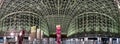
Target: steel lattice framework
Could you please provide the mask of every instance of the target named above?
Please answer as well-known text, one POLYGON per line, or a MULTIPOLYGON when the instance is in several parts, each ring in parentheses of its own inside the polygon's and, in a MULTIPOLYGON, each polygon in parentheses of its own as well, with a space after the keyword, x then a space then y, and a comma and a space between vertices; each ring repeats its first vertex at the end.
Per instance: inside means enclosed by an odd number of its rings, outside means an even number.
POLYGON ((1 28, 1 30, 3 30, 5 31, 10 29, 13 28, 20 30, 21 27, 23 27, 29 31, 31 26, 35 25, 36 26, 37 26, 44 31, 45 34, 49 36, 51 34, 55 34, 55 29, 56 25, 61 25, 62 29, 62 34, 67 34, 67 36, 70 36, 77 33, 80 34, 88 35, 89 34, 102 34, 109 33, 108 36, 113 36, 114 34, 118 34, 120 33, 119 24, 120 24, 119 17, 119 1, 117 0, 1 0, 0 9, 1 28))

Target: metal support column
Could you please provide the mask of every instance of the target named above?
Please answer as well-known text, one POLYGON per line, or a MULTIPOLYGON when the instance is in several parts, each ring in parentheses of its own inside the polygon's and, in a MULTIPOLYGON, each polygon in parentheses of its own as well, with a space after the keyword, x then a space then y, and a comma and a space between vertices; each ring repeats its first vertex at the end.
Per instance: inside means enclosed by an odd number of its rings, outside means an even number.
POLYGON ((84 44, 88 44, 88 37, 85 37, 84 40, 84 44))
POLYGON ((7 44, 7 39, 5 35, 4 38, 4 44, 7 44))
POLYGON ((79 44, 84 44, 84 42, 83 38, 79 40, 82 42, 79 44))
POLYGON ((116 40, 117 44, 119 44, 119 38, 116 38, 116 40))
POLYGON ((97 40, 97 44, 101 44, 101 37, 98 37, 97 40))
POLYGON ((112 44, 112 38, 109 38, 109 44, 112 44))

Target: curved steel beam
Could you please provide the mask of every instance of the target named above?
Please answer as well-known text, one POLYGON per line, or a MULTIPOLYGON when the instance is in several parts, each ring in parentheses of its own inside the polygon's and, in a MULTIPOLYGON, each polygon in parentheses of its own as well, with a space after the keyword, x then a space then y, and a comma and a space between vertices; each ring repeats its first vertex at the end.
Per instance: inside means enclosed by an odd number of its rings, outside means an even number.
POLYGON ((0 0, 0 9, 2 7, 4 0, 0 0))
MULTIPOLYGON (((18 12, 13 12, 6 15, 2 18, 0 20, 1 21, 7 17, 11 15, 13 15, 19 13, 31 13, 37 16, 41 16, 36 13, 28 11, 16 11, 18 12)), ((47 21, 43 18, 43 20, 47 22, 47 21)), ((46 35, 49 36, 49 34, 46 35)), ((47 23, 47 24, 48 24, 49 23, 47 23)))
POLYGON ((18 12, 13 12, 9 14, 8 14, 2 18, 0 20, 1 21, 7 17, 14 14, 21 13, 31 13, 35 15, 40 16, 38 14, 33 12, 27 11, 16 11, 18 12))
POLYGON ((93 13, 102 15, 106 16, 111 19, 115 22, 117 23, 117 21, 115 19, 108 15, 103 13, 95 12, 87 12, 83 13, 74 17, 73 20, 77 18, 79 16, 86 14, 93 13))
MULTIPOLYGON (((93 13, 103 15, 108 17, 114 21, 116 24, 117 22, 115 19, 108 15, 103 13, 93 12, 86 12, 84 13, 83 13, 74 17, 69 24, 69 26, 71 22, 77 18, 79 18, 77 17, 85 14, 93 13)), ((69 33, 69 31, 70 30, 68 26, 68 31, 69 33)), ((69 35, 68 33, 66 34, 69 35)), ((71 27, 71 26, 70 25, 70 27, 71 27)))

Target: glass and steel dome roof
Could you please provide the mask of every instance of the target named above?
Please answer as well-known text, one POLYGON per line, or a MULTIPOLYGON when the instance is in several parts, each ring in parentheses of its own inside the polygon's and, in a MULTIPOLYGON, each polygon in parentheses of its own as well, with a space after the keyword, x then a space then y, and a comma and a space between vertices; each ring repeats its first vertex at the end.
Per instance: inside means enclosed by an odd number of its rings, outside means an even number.
POLYGON ((21 27, 24 28, 29 31, 31 26, 36 26, 44 31, 44 32, 48 37, 51 34, 55 34, 56 26, 57 25, 61 25, 62 29, 62 34, 67 34, 67 36, 70 36, 77 33, 82 34, 102 34, 109 33, 108 36, 110 35, 111 36, 115 34, 119 34, 120 32, 119 25, 120 23, 119 19, 120 15, 119 10, 119 1, 117 0, 0 0, 0 20, 1 26, 0 30, 6 31, 7 30, 14 28, 20 31, 21 27))

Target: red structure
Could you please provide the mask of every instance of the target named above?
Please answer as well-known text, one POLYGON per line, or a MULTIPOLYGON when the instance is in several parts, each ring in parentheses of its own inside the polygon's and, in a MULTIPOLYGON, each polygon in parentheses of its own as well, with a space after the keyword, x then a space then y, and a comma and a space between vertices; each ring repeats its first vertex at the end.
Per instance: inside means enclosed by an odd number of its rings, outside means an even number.
POLYGON ((25 36, 25 30, 21 30, 19 33, 18 38, 18 44, 22 44, 24 36, 25 36))
POLYGON ((58 25, 56 27, 56 32, 57 40, 56 38, 57 42, 56 44, 61 44, 61 27, 62 26, 58 25))

